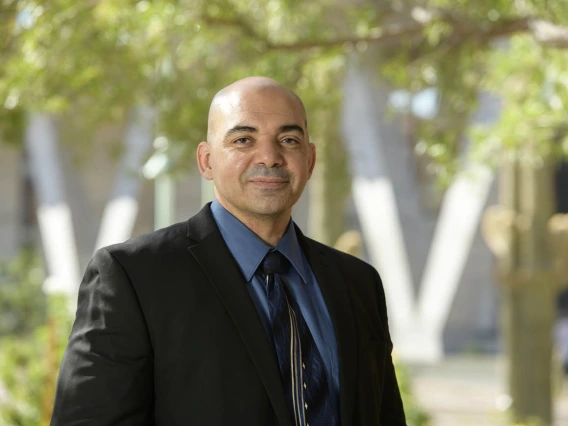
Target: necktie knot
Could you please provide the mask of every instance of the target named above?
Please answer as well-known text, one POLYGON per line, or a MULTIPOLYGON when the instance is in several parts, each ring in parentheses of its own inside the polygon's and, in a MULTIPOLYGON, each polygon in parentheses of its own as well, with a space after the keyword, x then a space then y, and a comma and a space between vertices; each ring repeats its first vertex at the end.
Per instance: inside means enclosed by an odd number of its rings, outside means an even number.
POLYGON ((266 256, 262 264, 263 270, 266 275, 280 274, 284 272, 286 264, 286 258, 280 252, 276 251, 270 251, 266 256))

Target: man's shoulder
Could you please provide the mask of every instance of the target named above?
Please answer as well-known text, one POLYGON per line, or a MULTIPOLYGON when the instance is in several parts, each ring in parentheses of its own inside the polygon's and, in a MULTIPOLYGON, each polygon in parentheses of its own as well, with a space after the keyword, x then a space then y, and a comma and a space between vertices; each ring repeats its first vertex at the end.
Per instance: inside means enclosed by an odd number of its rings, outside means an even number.
POLYGON ((308 243, 312 245, 321 253, 322 253, 327 260, 334 263, 342 269, 372 274, 377 274, 376 269, 371 265, 365 261, 357 257, 339 250, 333 247, 321 243, 307 237, 304 237, 308 243))
POLYGON ((187 246, 187 221, 183 221, 158 230, 131 238, 123 242, 103 247, 101 250, 109 252, 114 257, 126 257, 150 255, 158 253, 166 253, 182 246, 187 246))

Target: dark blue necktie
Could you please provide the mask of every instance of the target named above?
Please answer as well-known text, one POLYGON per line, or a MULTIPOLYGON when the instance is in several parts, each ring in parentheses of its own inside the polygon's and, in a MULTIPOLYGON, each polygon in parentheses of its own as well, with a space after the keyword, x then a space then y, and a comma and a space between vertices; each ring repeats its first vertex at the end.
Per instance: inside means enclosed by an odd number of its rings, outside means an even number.
POLYGON ((339 424, 335 411, 338 405, 336 401, 331 401, 331 395, 322 359, 317 347, 296 303, 291 296, 280 276, 290 264, 284 256, 277 251, 272 251, 267 254, 262 265, 265 275, 265 286, 273 335, 274 345, 289 406, 296 426, 335 426, 339 424))

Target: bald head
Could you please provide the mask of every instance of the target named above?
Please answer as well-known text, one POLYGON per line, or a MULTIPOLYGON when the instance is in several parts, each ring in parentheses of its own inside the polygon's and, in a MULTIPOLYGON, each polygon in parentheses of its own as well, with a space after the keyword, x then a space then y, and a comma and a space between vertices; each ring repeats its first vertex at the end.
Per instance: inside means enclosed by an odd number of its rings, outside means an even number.
POLYGON ((209 110, 207 140, 210 144, 224 135, 219 133, 230 117, 237 113, 249 111, 259 112, 288 114, 290 109, 298 111, 303 117, 303 125, 307 128, 306 112, 302 101, 294 92, 286 88, 276 81, 267 77, 255 76, 241 79, 222 89, 214 96, 209 110), (282 105, 276 105, 268 111, 265 104, 273 101, 277 102, 282 105))

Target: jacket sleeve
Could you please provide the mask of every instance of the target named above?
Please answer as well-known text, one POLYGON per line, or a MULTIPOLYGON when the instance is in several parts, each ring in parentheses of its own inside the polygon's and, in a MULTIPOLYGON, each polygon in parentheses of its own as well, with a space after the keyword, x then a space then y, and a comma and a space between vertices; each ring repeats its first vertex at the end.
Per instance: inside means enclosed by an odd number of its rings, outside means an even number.
POLYGON ((402 399, 396 377, 395 370, 392 358, 392 342, 389 331, 387 310, 384 290, 380 276, 376 272, 378 299, 379 313, 385 329, 385 335, 388 336, 388 343, 390 348, 385 363, 385 379, 383 392, 383 396, 381 404, 381 424, 392 426, 406 426, 406 422, 402 399))
POLYGON ((51 426, 95 425, 100 426, 136 426, 152 424, 153 390, 153 356, 147 327, 134 290, 125 270, 107 249, 101 249, 94 256, 87 268, 79 290, 77 312, 67 348, 60 369, 51 426))

